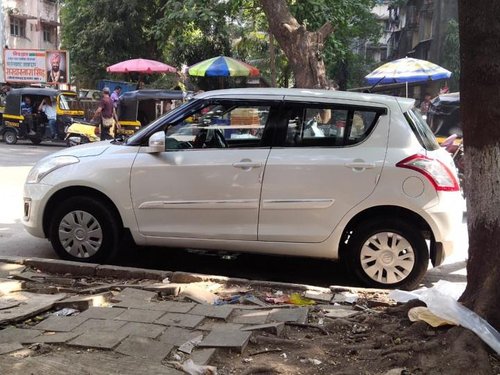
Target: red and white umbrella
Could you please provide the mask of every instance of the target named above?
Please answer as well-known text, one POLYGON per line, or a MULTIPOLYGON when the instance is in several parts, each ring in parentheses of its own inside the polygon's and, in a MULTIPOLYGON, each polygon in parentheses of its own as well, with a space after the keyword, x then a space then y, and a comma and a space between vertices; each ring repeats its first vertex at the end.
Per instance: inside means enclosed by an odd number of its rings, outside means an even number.
POLYGON ((147 74, 158 73, 176 73, 176 68, 158 61, 139 58, 137 59, 132 59, 120 62, 106 68, 107 72, 114 73, 126 73, 135 72, 147 74))

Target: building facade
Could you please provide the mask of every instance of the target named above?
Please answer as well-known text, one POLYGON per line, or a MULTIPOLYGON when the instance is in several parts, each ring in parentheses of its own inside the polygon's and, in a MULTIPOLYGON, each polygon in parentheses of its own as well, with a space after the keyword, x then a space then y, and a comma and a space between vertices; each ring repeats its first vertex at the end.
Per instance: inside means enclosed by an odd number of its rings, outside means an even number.
POLYGON ((0 82, 4 82, 4 70, 3 61, 5 48, 16 49, 28 49, 53 50, 58 49, 60 44, 59 15, 59 0, 1 0, 0 5, 0 38, 2 49, 1 57, 0 82))

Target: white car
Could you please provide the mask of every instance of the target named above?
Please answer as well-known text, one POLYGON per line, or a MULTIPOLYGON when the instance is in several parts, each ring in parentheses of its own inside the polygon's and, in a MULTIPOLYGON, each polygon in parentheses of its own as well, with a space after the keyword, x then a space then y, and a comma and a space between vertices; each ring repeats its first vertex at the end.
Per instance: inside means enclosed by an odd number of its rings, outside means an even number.
POLYGON ((119 255, 121 241, 128 232, 138 245, 194 248, 343 260, 365 284, 378 287, 414 288, 427 270, 429 258, 436 267, 453 249, 455 232, 462 220, 462 199, 455 169, 449 153, 439 147, 430 129, 413 108, 414 100, 379 95, 303 89, 258 89, 213 90, 202 94, 157 120, 126 141, 106 141, 65 149, 40 160, 28 174, 24 194, 24 226, 31 235, 49 239, 58 255, 64 259, 95 262, 119 255), (189 127, 192 139, 177 139, 183 127, 189 127), (252 137, 239 137, 242 131, 251 132, 252 137))

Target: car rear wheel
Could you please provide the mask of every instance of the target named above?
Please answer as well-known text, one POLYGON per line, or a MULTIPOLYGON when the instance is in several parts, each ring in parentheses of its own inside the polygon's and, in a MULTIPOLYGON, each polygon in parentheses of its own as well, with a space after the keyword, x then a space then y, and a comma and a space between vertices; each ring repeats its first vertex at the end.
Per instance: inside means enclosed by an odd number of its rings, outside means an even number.
POLYGON ((419 231, 406 223, 389 220, 381 221, 370 220, 360 224, 353 232, 349 241, 348 260, 351 268, 358 278, 370 287, 387 288, 414 289, 421 281, 427 269, 429 260, 429 252, 425 240, 419 231))
POLYGON ((17 134, 15 130, 11 129, 7 129, 3 134, 3 137, 6 143, 10 145, 18 143, 17 142, 17 134))
POLYGON ((53 216, 50 227, 50 241, 55 251, 61 258, 69 260, 76 260, 84 262, 95 262, 109 259, 116 253, 119 240, 119 227, 116 220, 111 212, 104 203, 88 197, 72 197, 60 203, 53 216))

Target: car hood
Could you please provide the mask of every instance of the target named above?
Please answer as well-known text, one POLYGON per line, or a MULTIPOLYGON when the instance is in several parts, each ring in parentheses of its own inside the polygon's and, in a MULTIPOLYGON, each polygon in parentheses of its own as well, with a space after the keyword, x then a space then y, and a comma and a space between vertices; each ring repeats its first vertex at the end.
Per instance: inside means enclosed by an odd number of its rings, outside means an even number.
POLYGON ((110 141, 103 141, 101 142, 89 143, 82 145, 72 147, 61 150, 53 154, 49 155, 50 157, 57 156, 66 156, 66 155, 78 157, 79 158, 84 157, 88 157, 97 156, 105 152, 111 145, 110 141))

